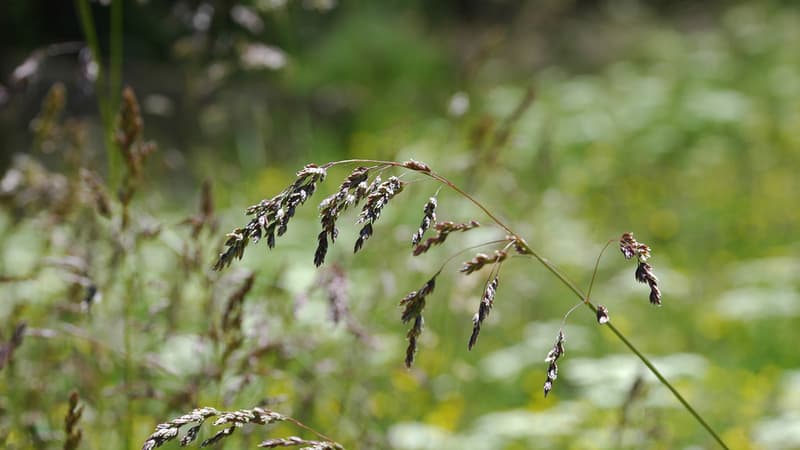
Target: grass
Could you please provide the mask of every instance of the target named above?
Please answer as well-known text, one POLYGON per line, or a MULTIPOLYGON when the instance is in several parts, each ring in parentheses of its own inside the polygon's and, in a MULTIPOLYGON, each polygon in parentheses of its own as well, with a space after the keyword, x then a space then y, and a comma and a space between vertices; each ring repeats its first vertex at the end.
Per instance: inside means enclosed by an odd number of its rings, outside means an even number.
MULTIPOLYGON (((218 230, 240 226, 242 205, 281 191, 302 161, 276 160, 237 177, 231 158, 198 154, 179 170, 165 168, 172 141, 146 118, 145 136, 167 144, 147 159, 123 229, 123 207, 91 140, 83 142, 79 162, 71 166, 69 139, 55 139, 51 154, 34 151, 3 173, 0 225, 2 292, 0 346, 8 344, 24 321, 24 338, 0 373, 0 445, 10 448, 62 448, 70 435, 63 420, 79 413, 80 448, 140 448, 156 425, 205 404, 226 411, 256 405, 293 416, 348 448, 666 448, 714 445, 706 433, 592 314, 571 314, 565 328, 567 353, 559 358, 557 383, 545 400, 542 390, 548 364, 542 361, 554 342, 573 294, 543 267, 514 256, 503 260, 500 283, 473 350, 466 349, 494 263, 469 276, 458 274, 459 265, 493 249, 476 248, 455 258, 436 280, 435 292, 424 299, 425 329, 417 338, 412 369, 404 368, 409 324, 400 324, 397 302, 412 290, 418 292, 455 250, 502 238, 465 200, 418 175, 399 178, 409 184, 388 204, 356 258, 349 255, 360 229, 352 210, 335 221, 341 235, 318 270, 312 265, 321 219, 311 204, 299 209, 273 252, 261 243, 225 273, 209 270, 221 246, 218 230), (409 245, 430 197, 436 195, 436 216, 425 236, 435 236, 435 221, 483 222, 414 258, 409 245), (343 279, 332 302, 328 289, 311 289, 324 277, 343 279), (252 286, 241 299, 231 303, 252 273, 252 286), (110 201, 109 219, 101 215, 103 192, 110 201), (333 322, 333 305, 351 318, 333 322), (210 196, 197 180, 212 179, 210 196), (80 414, 69 398, 78 391, 80 414)), ((340 158, 422 159, 463 186, 581 288, 595 278, 591 299, 607 307, 613 326, 634 342, 733 448, 794 448, 797 354, 788 342, 796 341, 797 243, 792 234, 800 220, 794 204, 800 153, 795 131, 798 115, 796 10, 763 4, 727 8, 706 28, 690 30, 645 14, 629 27, 609 19, 599 30, 609 43, 624 28, 631 36, 599 65, 574 69, 565 63, 531 73, 501 49, 460 85, 471 101, 464 116, 446 116, 445 106, 418 111, 398 94, 376 115, 355 117, 344 139, 324 117, 315 117, 303 151, 340 158), (653 309, 624 258, 606 256, 593 276, 594 263, 607 239, 629 229, 651 246, 664 307, 653 309), (497 143, 496 152, 474 153, 497 143)), ((227 439, 227 447, 249 447, 301 433, 304 440, 320 439, 287 423, 243 427, 227 439)), ((332 196, 349 172, 334 167, 316 198, 332 196)), ((447 100, 441 83, 431 83, 422 98, 447 100)), ((282 138, 264 135, 266 145, 291 144, 292 124, 282 138)), ((359 96, 371 112, 380 109, 379 94, 359 96)), ((312 70, 300 45, 294 71, 312 70)), ((68 84, 66 118, 73 117, 70 100, 78 95, 68 84)), ((62 137, 71 135, 64 117, 55 117, 62 137)), ((343 38, 334 40, 330 51, 344 52, 343 38)), ((205 138, 227 150, 210 130, 205 138)), ((207 426, 199 440, 214 435, 207 426)))

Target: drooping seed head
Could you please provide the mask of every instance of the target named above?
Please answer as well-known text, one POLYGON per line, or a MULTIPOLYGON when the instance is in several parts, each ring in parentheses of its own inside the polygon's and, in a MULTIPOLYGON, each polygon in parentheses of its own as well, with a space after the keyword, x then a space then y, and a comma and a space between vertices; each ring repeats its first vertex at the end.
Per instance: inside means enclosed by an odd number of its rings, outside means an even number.
POLYGON ((468 350, 472 349, 476 343, 480 332, 483 321, 487 318, 493 307, 493 303, 499 282, 499 277, 495 276, 491 282, 487 283, 479 307, 478 311, 473 318, 473 329, 468 344, 468 350))
POLYGON ((437 201, 435 197, 430 197, 424 208, 424 213, 422 221, 418 229, 412 237, 412 246, 417 246, 432 222, 436 220, 435 210, 437 206, 437 201))
POLYGON ((549 363, 546 380, 544 384, 544 396, 546 397, 552 389, 555 381, 558 375, 558 370, 557 361, 565 352, 563 342, 564 344, 565 336, 562 329, 560 330, 555 343, 553 347, 548 354, 545 361, 549 363))

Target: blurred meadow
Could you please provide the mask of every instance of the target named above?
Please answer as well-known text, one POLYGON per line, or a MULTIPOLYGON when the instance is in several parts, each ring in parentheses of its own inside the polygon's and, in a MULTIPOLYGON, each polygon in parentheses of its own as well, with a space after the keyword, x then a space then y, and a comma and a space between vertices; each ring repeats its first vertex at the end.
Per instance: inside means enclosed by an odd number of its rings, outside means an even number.
MULTIPOLYGON (((591 299, 609 308, 611 321, 651 360, 727 443, 735 449, 800 449, 800 174, 800 4, 789 1, 735 2, 541 0, 515 1, 215 0, 62 2, 9 0, 0 16, 0 449, 139 449, 158 424, 204 406, 228 411, 261 406, 290 416, 350 449, 718 449, 714 440, 630 351, 584 307, 573 312, 564 325, 566 351, 553 390, 545 399, 546 357, 575 296, 532 258, 507 258, 491 315, 483 322, 479 343, 469 352, 467 344, 489 269, 467 276, 457 270, 478 250, 464 252, 447 264, 427 302, 424 330, 412 369, 404 367, 407 325, 400 321, 399 299, 424 284, 448 257, 467 247, 506 236, 481 211, 445 187, 438 192, 438 219, 483 224, 415 258, 408 247, 426 202, 440 187, 421 173, 404 174, 405 188, 386 208, 363 250, 353 255, 358 210, 341 215, 339 237, 320 269, 312 264, 320 226, 317 204, 335 191, 353 167, 333 167, 272 250, 260 241, 224 271, 211 271, 229 230, 246 223, 245 208, 282 191, 305 164, 355 158, 423 161, 480 200, 585 290, 605 242, 631 230, 653 249, 650 262, 659 278, 664 306, 654 308, 614 242, 601 259, 591 299)), ((319 437, 292 423, 244 426, 214 448, 254 448, 269 437, 319 437)), ((220 428, 206 422, 199 437, 207 439, 220 428)))

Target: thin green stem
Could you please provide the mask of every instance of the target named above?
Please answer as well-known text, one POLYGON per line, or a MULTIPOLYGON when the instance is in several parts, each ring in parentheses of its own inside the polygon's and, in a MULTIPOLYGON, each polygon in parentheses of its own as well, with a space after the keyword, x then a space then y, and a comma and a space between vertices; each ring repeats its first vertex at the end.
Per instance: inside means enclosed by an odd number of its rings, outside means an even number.
POLYGON ((592 275, 589 286, 587 290, 586 297, 587 300, 591 298, 591 295, 594 284, 598 270, 600 261, 603 255, 611 243, 616 240, 609 240, 605 245, 599 254, 597 258, 594 266, 592 275))
MULTIPOLYGON (((351 159, 322 165, 326 167, 341 164, 366 162, 382 164, 390 166, 401 167, 419 171, 444 184, 472 203, 486 214, 496 224, 507 232, 518 244, 519 249, 537 260, 570 290, 590 309, 596 314, 597 309, 584 292, 552 263, 537 252, 520 236, 479 201, 475 198, 461 189, 447 178, 431 170, 421 170, 410 167, 405 163, 390 161, 351 159)), ((667 387, 682 405, 714 439, 724 450, 729 448, 716 432, 661 373, 647 357, 616 328, 610 321, 606 326, 634 353, 665 387, 667 387)))
POLYGON ((108 168, 109 187, 115 186, 120 177, 121 159, 114 136, 114 112, 116 108, 115 98, 119 96, 119 86, 121 78, 122 42, 122 14, 121 1, 113 1, 111 14, 111 67, 110 74, 111 84, 107 86, 105 70, 102 63, 100 48, 89 0, 75 0, 79 21, 87 44, 92 54, 92 59, 97 65, 97 73, 94 85, 101 121, 103 126, 108 168))
POLYGON ((119 150, 114 134, 114 112, 119 109, 122 85, 123 41, 123 0, 112 0, 110 15, 110 44, 109 67, 109 80, 107 98, 107 108, 109 112, 106 123, 107 145, 107 154, 109 162, 109 184, 115 187, 121 175, 122 156, 119 150))

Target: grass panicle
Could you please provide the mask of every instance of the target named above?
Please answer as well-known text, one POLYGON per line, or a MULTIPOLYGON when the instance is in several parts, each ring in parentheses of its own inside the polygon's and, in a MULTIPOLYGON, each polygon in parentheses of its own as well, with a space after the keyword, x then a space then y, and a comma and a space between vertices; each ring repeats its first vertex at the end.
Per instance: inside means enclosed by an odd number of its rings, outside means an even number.
POLYGON ((620 250, 626 259, 630 259, 635 256, 638 262, 635 274, 635 278, 638 282, 649 285, 650 291, 649 299, 651 304, 659 306, 662 304, 661 299, 661 292, 658 283, 658 279, 654 273, 651 265, 646 262, 651 256, 649 246, 639 242, 635 239, 633 233, 625 232, 620 239, 620 250))
POLYGON ((156 149, 156 145, 152 142, 145 142, 142 138, 144 124, 136 95, 131 87, 125 87, 122 93, 122 99, 116 129, 114 133, 116 143, 121 153, 125 169, 125 173, 117 195, 123 207, 121 225, 123 229, 127 228, 129 221, 129 205, 141 181, 144 162, 156 149))
MULTIPOLYGON (((604 305, 594 306, 589 297, 595 279, 600 258, 609 244, 605 246, 597 259, 588 293, 582 291, 550 261, 537 252, 502 220, 477 199, 425 164, 417 161, 398 162, 361 159, 351 159, 331 162, 322 166, 310 165, 300 172, 294 184, 272 199, 264 201, 248 209, 247 213, 256 216, 249 224, 228 235, 227 248, 221 253, 213 268, 219 270, 229 265, 234 258, 241 258, 250 238, 260 239, 262 228, 267 234, 270 247, 274 244, 274 227, 279 226, 279 236, 285 229, 285 224, 294 212, 294 207, 302 203, 313 191, 314 183, 323 179, 327 168, 341 164, 374 164, 382 171, 389 168, 403 168, 419 172, 449 188, 484 212, 506 235, 504 248, 489 255, 480 253, 462 265, 461 272, 471 274, 489 265, 495 265, 492 271, 491 281, 487 281, 478 311, 473 318, 473 330, 467 346, 471 350, 476 343, 482 324, 492 309, 499 279, 498 274, 500 265, 508 256, 508 249, 513 247, 516 253, 537 260, 581 300, 566 313, 555 344, 545 360, 549 364, 544 389, 545 397, 550 393, 558 374, 557 360, 564 354, 564 325, 569 315, 582 304, 591 309, 599 323, 603 324, 621 340, 673 394, 718 443, 726 447, 717 434, 649 360, 609 320, 608 310, 604 305), (301 200, 288 202, 287 198, 297 198, 301 200)), ((325 199, 320 206, 322 229, 314 259, 317 266, 321 265, 327 252, 329 238, 333 241, 338 235, 335 225, 339 213, 365 195, 366 199, 356 223, 363 224, 353 250, 357 252, 373 234, 372 224, 378 220, 387 202, 403 189, 404 184, 396 175, 383 182, 378 175, 364 190, 369 170, 359 165, 345 180, 335 194, 325 199)), ((443 244, 451 232, 463 232, 481 226, 475 220, 459 224, 451 221, 434 222, 437 203, 435 196, 426 203, 422 223, 412 237, 413 255, 418 257, 434 246, 443 244), (436 235, 422 241, 423 236, 433 221, 436 235)), ((413 323, 407 333, 408 346, 406 350, 405 365, 409 368, 413 363, 424 324, 423 312, 426 304, 426 297, 433 291, 437 277, 452 256, 420 290, 411 292, 400 301, 402 323, 413 323)), ((637 258, 636 280, 648 284, 651 290, 650 301, 655 304, 661 304, 661 292, 651 266, 646 262, 650 255, 650 247, 635 240, 632 233, 625 233, 619 241, 621 251, 626 259, 637 258)))
POLYGON ((313 164, 308 164, 296 174, 296 178, 293 183, 271 199, 266 199, 248 208, 246 214, 254 217, 243 227, 235 229, 227 235, 227 239, 225 243, 226 249, 220 253, 212 269, 219 271, 230 265, 233 260, 242 258, 245 250, 251 239, 256 243, 265 235, 269 248, 274 248, 276 236, 281 236, 286 232, 289 221, 294 215, 297 207, 302 205, 315 192, 317 183, 325 180, 327 169, 313 164))
POLYGON ((57 149, 62 138, 61 116, 65 108, 67 100, 67 96, 66 89, 63 83, 57 82, 52 85, 42 102, 39 114, 30 122, 30 128, 33 133, 35 141, 33 146, 43 153, 53 153, 57 149))
MULTIPOLYGON (((152 450, 179 437, 181 428, 189 424, 193 424, 180 440, 180 446, 186 446, 195 441, 203 424, 211 418, 216 418, 212 425, 216 427, 225 427, 201 443, 199 447, 205 447, 216 444, 234 433, 236 429, 248 424, 267 425, 279 422, 289 422, 315 434, 325 441, 305 441, 299 438, 291 437, 284 442, 289 442, 293 439, 299 439, 310 444, 314 448, 343 450, 342 446, 294 419, 274 411, 259 407, 234 411, 219 411, 212 407, 202 407, 164 423, 158 424, 154 433, 149 436, 142 446, 142 450, 152 450)), ((281 445, 260 445, 262 447, 273 448, 281 445)), ((292 445, 303 445, 299 442, 292 445)), ((270 439, 261 443, 269 443, 270 439)))

